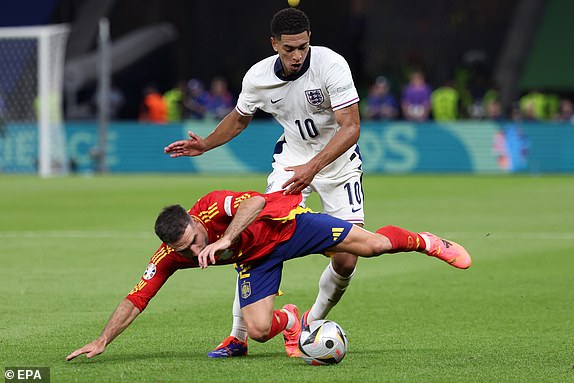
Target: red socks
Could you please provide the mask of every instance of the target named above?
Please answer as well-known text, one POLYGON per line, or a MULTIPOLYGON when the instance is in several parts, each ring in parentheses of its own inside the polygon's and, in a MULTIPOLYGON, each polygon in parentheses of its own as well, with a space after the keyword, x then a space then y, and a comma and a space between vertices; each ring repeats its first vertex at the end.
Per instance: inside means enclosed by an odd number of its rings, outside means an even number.
POLYGON ((273 312, 271 328, 268 337, 269 340, 281 332, 286 329, 288 322, 289 317, 284 311, 278 310, 274 310, 273 312))
POLYGON ((388 253, 419 251, 425 250, 426 244, 423 238, 418 234, 396 226, 386 226, 377 230, 376 233, 382 234, 389 239, 392 245, 392 249, 388 253))

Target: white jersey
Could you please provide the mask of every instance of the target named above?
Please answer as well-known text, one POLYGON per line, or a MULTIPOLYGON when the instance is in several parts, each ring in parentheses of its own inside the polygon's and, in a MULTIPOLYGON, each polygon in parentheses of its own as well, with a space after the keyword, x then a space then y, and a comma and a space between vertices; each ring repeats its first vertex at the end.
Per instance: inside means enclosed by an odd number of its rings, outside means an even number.
MULTIPOLYGON (((348 63, 342 56, 325 47, 313 46, 299 72, 287 78, 281 75, 281 64, 278 54, 262 60, 251 67, 244 77, 236 108, 239 113, 245 116, 253 115, 259 109, 271 114, 284 127, 284 133, 279 139, 275 152, 273 165, 274 169, 305 164, 322 150, 340 128, 334 117, 334 111, 338 110, 358 102, 359 98, 348 63)), ((319 172, 316 177, 337 177, 348 163, 358 157, 358 148, 354 144, 349 150, 319 172)))

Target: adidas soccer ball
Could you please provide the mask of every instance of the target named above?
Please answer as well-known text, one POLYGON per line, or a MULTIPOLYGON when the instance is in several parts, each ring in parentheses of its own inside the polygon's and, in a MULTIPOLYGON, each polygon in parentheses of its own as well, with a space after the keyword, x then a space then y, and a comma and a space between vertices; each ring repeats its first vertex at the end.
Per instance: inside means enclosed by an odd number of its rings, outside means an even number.
POLYGON ((335 322, 328 320, 318 320, 310 323, 307 329, 303 330, 299 339, 298 345, 301 352, 301 357, 307 364, 316 365, 325 365, 336 364, 342 361, 347 351, 348 343, 346 335, 343 329, 335 322))

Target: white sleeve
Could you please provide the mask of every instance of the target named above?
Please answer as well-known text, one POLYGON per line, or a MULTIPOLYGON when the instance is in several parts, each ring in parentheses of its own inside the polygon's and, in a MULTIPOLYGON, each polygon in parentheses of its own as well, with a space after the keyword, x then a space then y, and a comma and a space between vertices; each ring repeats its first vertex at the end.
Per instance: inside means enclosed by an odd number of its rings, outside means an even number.
POLYGON ((254 114, 257 110, 259 106, 259 101, 254 83, 250 80, 252 71, 250 69, 245 75, 242 82, 242 89, 237 101, 236 109, 241 115, 246 116, 250 116, 254 114))
POLYGON ((332 108, 334 111, 353 104, 359 101, 359 96, 354 84, 351 71, 349 65, 343 57, 335 53, 334 53, 329 66, 326 70, 327 90, 330 96, 332 108))

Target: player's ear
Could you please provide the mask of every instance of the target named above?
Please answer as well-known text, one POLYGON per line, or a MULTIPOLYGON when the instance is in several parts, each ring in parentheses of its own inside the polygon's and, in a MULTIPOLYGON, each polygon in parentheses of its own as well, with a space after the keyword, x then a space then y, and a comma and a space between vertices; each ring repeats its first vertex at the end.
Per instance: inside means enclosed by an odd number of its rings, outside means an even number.
POLYGON ((278 41, 274 38, 276 37, 271 36, 270 39, 271 44, 274 51, 277 52, 278 52, 278 41))

